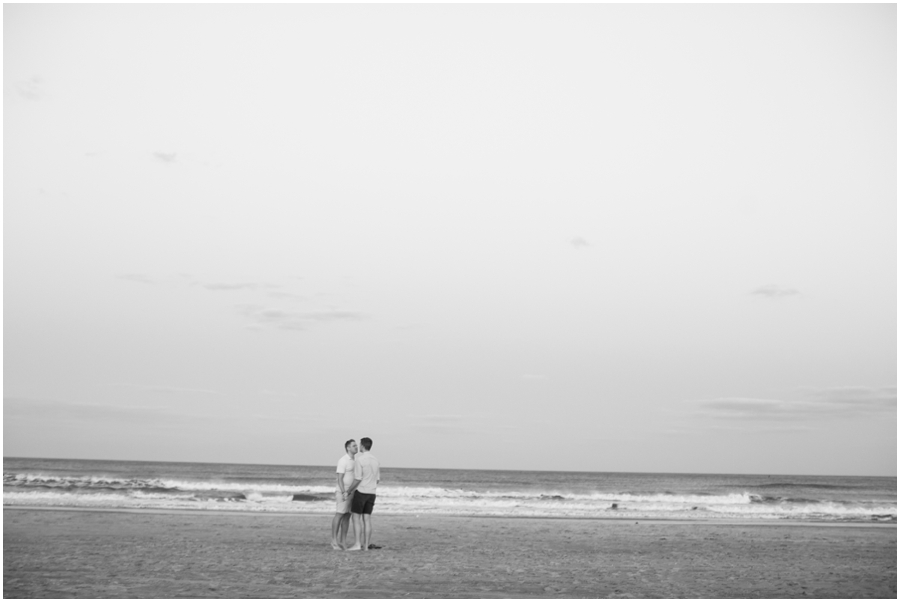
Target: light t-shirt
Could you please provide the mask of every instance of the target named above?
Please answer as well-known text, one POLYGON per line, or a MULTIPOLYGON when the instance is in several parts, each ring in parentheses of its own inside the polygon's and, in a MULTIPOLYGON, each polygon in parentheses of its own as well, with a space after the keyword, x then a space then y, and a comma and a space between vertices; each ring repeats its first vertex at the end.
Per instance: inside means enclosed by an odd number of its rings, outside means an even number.
POLYGON ((345 490, 354 482, 354 471, 355 461, 346 454, 338 461, 336 473, 343 474, 343 482, 345 490))
POLYGON ((354 471, 354 477, 362 482, 357 486, 357 491, 368 494, 375 494, 377 484, 380 479, 380 466, 376 457, 369 452, 362 452, 356 456, 354 471))

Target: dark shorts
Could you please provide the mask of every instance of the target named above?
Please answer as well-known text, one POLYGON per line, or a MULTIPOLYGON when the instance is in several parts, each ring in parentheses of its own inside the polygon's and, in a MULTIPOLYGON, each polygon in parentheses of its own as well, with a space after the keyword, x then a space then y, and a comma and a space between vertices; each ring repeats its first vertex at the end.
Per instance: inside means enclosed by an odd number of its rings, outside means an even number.
POLYGON ((351 507, 351 512, 358 514, 372 514, 373 509, 376 497, 376 494, 368 494, 356 491, 353 496, 351 507))

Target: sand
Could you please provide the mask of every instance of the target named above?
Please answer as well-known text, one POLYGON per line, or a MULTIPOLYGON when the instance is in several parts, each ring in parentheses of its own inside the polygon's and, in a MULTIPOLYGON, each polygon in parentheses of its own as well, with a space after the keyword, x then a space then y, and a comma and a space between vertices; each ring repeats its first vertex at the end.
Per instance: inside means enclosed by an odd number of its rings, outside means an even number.
POLYGON ((596 520, 375 516, 373 542, 384 548, 367 552, 340 552, 329 548, 331 516, 192 512, 171 513, 4 508, 4 598, 53 597, 395 598, 570 598, 897 598, 896 524, 738 524, 596 520))

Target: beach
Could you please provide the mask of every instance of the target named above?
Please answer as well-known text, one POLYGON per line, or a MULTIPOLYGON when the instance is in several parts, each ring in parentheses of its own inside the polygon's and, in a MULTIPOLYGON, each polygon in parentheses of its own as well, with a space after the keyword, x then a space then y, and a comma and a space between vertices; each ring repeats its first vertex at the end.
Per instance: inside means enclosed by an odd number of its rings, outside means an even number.
POLYGON ((333 551, 329 545, 331 515, 321 514, 255 514, 236 512, 59 509, 4 507, 4 598, 48 597, 257 598, 784 598, 896 598, 896 524, 604 520, 393 515, 374 515, 373 543, 383 547, 367 552, 333 551))

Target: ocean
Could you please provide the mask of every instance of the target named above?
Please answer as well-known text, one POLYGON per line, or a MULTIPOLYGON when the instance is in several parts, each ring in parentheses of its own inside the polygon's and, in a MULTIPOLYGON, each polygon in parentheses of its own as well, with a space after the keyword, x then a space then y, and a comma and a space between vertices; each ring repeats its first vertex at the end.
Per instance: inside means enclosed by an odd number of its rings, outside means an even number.
MULTIPOLYGON (((421 469, 385 467, 378 490, 375 512, 397 514, 486 516, 724 520, 897 521, 897 477, 707 474, 602 473, 578 472, 421 469)), ((306 466, 3 458, 3 506, 43 506, 88 508, 161 509, 296 513, 333 513, 335 468, 331 466, 306 466)))

